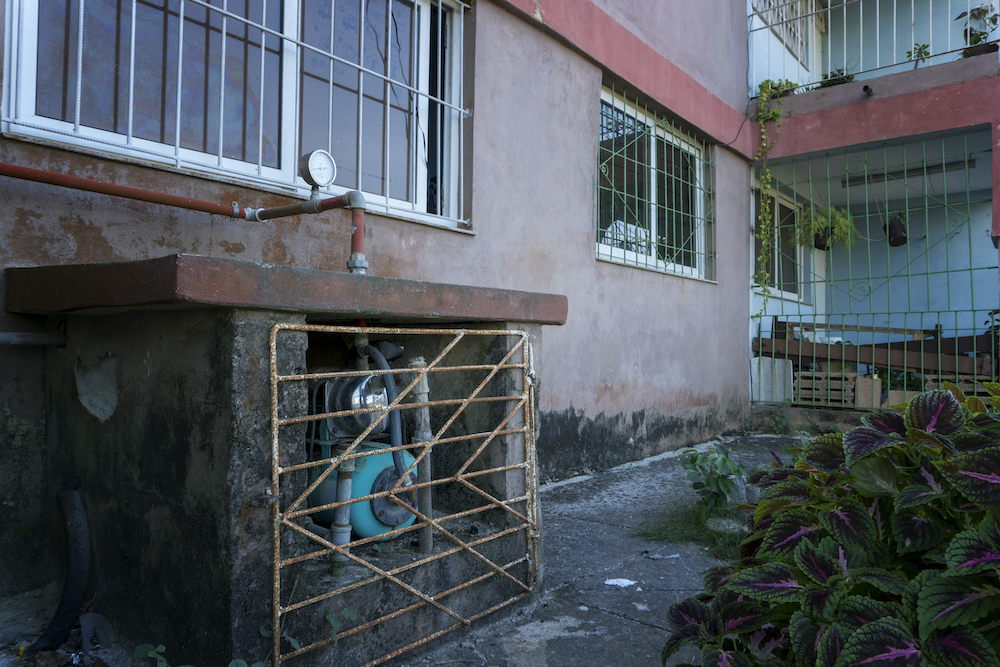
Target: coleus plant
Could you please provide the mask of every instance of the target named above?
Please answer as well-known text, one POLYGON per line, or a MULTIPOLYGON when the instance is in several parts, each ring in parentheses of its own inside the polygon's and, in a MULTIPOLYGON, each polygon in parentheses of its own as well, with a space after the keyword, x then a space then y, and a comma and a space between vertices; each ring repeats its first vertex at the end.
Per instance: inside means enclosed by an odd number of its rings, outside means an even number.
POLYGON ((672 633, 661 654, 664 663, 683 645, 700 647, 703 667, 800 666, 835 667, 969 667, 1000 666, 1000 383, 987 383, 989 397, 965 396, 956 386, 945 383, 947 389, 921 393, 901 411, 864 415, 863 425, 844 434, 824 434, 802 448, 798 461, 758 473, 749 480, 763 489, 756 505, 746 505, 751 532, 742 544, 739 564, 712 568, 704 574, 705 594, 671 605, 666 617, 672 633))

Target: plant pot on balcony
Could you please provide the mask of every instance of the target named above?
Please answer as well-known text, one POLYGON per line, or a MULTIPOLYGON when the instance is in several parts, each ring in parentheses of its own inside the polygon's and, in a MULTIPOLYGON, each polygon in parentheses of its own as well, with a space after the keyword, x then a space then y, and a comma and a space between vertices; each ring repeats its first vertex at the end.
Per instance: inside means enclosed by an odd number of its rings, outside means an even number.
POLYGON ((1000 46, 997 42, 992 42, 988 43, 982 43, 967 47, 962 52, 963 58, 968 58, 980 55, 984 55, 989 53, 996 52, 1000 46))

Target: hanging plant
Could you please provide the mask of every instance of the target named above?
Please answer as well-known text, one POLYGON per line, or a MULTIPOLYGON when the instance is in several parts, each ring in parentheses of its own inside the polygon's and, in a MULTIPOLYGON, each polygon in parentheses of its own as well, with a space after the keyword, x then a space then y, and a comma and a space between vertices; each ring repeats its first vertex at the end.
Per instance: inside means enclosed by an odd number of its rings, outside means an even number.
POLYGON ((753 278, 754 282, 762 288, 764 302, 759 315, 763 313, 769 297, 770 270, 775 222, 773 218, 770 193, 772 185, 772 175, 767 162, 767 156, 770 149, 776 142, 780 135, 782 111, 782 98, 795 89, 797 85, 788 79, 777 82, 767 79, 760 83, 757 97, 758 107, 758 120, 760 131, 758 150, 755 159, 759 161, 759 186, 761 194, 756 226, 755 235, 761 242, 761 249, 757 259, 758 267, 753 278), (773 124, 773 137, 769 137, 768 124, 773 124))
POLYGON ((852 218, 845 208, 810 206, 804 210, 796 226, 797 238, 799 244, 806 247, 815 247, 822 250, 829 249, 833 242, 839 241, 847 251, 860 239, 860 234, 854 224, 852 218))

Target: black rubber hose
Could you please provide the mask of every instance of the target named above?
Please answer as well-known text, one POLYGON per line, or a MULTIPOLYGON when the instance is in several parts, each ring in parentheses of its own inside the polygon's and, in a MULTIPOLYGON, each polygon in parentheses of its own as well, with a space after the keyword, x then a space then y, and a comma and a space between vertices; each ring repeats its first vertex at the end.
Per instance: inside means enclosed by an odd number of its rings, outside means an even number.
MULTIPOLYGON (((402 432, 399 411, 395 409, 389 413, 390 441, 392 447, 402 447, 402 432)), ((391 368, 382 353, 375 346, 367 345, 360 349, 361 354, 368 356, 374 360, 379 369, 390 372, 391 368)), ((390 404, 397 399, 398 393, 392 372, 381 376, 386 387, 388 400, 390 404)), ((392 455, 397 478, 402 478, 407 469, 401 450, 394 450, 392 455)))
POLYGON ((90 565, 90 544, 89 527, 82 500, 77 490, 82 480, 78 475, 67 486, 65 491, 57 495, 57 500, 63 520, 66 535, 68 560, 64 587, 59 605, 56 612, 42 636, 26 652, 32 654, 39 651, 50 651, 61 647, 69 636, 79 617, 84 602, 89 579, 90 565))

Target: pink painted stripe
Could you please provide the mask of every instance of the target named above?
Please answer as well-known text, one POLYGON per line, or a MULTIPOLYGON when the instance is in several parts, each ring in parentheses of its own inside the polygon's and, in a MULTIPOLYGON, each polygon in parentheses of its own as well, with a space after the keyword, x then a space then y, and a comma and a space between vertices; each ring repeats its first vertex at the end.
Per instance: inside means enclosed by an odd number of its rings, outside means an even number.
MULTIPOLYGON (((744 121, 743 113, 726 104, 694 79, 658 53, 608 14, 588 0, 505 0, 507 4, 555 32, 611 72, 619 76, 718 143, 726 143, 733 140, 744 121)), ((753 127, 748 123, 742 130, 732 148, 750 159, 755 148, 753 127)))

